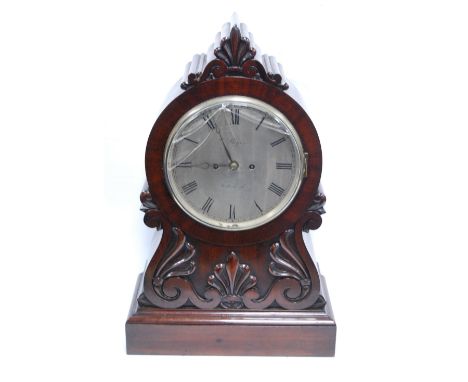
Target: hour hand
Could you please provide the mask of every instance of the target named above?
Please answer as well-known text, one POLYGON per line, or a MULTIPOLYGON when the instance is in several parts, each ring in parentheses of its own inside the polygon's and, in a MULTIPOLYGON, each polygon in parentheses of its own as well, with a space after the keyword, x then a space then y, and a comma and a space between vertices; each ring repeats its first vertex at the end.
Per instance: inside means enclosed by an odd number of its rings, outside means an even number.
POLYGON ((231 166, 229 164, 225 164, 215 163, 211 164, 207 162, 195 163, 190 162, 192 161, 184 161, 186 162, 181 162, 175 167, 182 168, 195 168, 208 169, 212 167, 212 168, 216 169, 220 167, 227 167, 231 166))

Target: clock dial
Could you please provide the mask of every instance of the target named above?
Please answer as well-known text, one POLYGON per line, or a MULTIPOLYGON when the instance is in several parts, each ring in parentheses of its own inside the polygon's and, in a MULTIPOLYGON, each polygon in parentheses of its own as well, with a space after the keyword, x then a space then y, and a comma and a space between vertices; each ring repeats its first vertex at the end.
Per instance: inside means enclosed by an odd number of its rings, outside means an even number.
POLYGON ((172 195, 180 207, 190 216, 203 224, 219 229, 230 230, 244 230, 260 226, 272 220, 287 208, 294 198, 300 186, 304 171, 304 156, 300 141, 291 123, 279 111, 265 103, 249 97, 230 96, 216 98, 198 105, 181 118, 173 129, 166 146, 164 166, 167 184, 172 195))

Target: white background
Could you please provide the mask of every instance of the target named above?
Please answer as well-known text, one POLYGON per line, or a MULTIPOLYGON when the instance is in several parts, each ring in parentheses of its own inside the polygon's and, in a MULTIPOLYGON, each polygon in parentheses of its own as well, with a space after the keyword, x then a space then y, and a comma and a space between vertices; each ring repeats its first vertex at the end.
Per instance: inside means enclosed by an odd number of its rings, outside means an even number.
POLYGON ((268 1, 171 1, 2 1, 0 7, 0 135, 1 206, 0 277, 1 309, 0 324, 1 381, 163 380, 265 380, 366 381, 425 380, 466 381, 467 338, 467 234, 468 10, 463 1, 268 1), (144 177, 144 150, 148 135, 166 95, 194 53, 204 52, 233 10, 248 24, 262 50, 276 56, 301 92, 321 138, 324 156, 323 181, 328 201, 323 227, 313 234, 317 256, 328 284, 338 325, 336 358, 200 357, 149 357, 125 355, 124 325, 135 282, 148 254, 151 232, 143 226, 138 197, 144 177))

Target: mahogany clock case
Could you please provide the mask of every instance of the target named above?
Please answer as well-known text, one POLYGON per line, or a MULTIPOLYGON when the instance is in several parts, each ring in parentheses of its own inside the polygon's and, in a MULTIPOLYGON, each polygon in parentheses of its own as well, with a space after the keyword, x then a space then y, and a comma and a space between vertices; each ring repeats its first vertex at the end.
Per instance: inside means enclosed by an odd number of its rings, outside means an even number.
POLYGON ((146 170, 149 189, 154 201, 162 212, 170 221, 195 238, 220 245, 230 245, 235 246, 252 244, 270 239, 282 232, 295 223, 311 204, 319 184, 322 165, 322 155, 319 139, 314 126, 307 114, 295 100, 277 88, 260 81, 236 77, 225 77, 219 79, 205 82, 184 92, 166 107, 157 120, 149 137, 146 153, 146 170), (277 219, 258 228, 239 232, 222 231, 208 227, 188 217, 175 202, 170 194, 166 185, 163 167, 165 146, 161 142, 166 142, 174 126, 182 115, 197 105, 207 100, 224 95, 240 95, 258 99, 268 103, 284 114, 294 126, 301 138, 304 150, 308 154, 307 163, 307 174, 295 199, 284 213, 277 219))
POLYGON ((322 156, 319 138, 311 119, 288 90, 281 67, 273 57, 264 55, 257 59, 251 36, 244 24, 234 23, 225 25, 207 55, 196 55, 188 65, 181 93, 172 100, 159 116, 149 136, 146 153, 147 186, 140 195, 145 224, 162 231, 161 241, 143 274, 139 276, 126 326, 127 352, 131 354, 288 355, 333 356, 335 347, 336 327, 324 278, 320 273, 310 247, 304 241, 303 233, 320 227, 326 199, 320 187, 322 156), (195 107, 208 100, 229 95, 250 97, 269 104, 289 120, 299 136, 304 151, 305 165, 304 177, 296 196, 284 211, 273 220, 255 228, 239 231, 219 230, 200 223, 184 212, 174 200, 167 185, 164 170, 165 147, 172 130, 182 116, 195 107))

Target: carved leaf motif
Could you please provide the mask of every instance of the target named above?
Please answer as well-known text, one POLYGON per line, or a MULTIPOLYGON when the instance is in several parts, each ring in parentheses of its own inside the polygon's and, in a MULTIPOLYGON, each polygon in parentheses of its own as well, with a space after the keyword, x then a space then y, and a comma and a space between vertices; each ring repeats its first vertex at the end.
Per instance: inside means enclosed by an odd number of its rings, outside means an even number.
POLYGON ((179 228, 173 228, 173 233, 175 234, 176 240, 174 245, 157 269, 154 275, 153 284, 154 288, 162 295, 164 295, 163 284, 167 279, 175 277, 182 277, 191 275, 196 270, 195 263, 192 259, 195 254, 194 246, 187 242, 185 236, 179 228))
POLYGON ((305 266, 299 256, 295 253, 295 249, 290 242, 291 238, 294 234, 294 230, 288 230, 281 235, 279 243, 274 243, 270 249, 270 256, 273 261, 270 263, 269 270, 271 274, 277 277, 291 277, 299 281, 308 280, 308 275, 305 266))
POLYGON ((316 268, 309 269, 300 257, 295 239, 295 229, 289 229, 281 235, 278 242, 273 244, 270 248, 270 255, 271 261, 269 265, 269 273, 276 277, 269 290, 264 296, 259 296, 256 291, 248 290, 244 296, 244 303, 247 308, 252 309, 265 309, 275 304, 285 309, 301 309, 314 308, 318 309, 323 307, 323 301, 319 295, 320 285, 316 283, 312 284, 312 279, 309 271, 316 272, 316 268))
POLYGON ((196 55, 192 61, 187 65, 185 81, 180 84, 183 89, 187 89, 202 82, 226 76, 243 76, 266 82, 279 88, 285 90, 289 88, 288 84, 283 81, 283 75, 281 66, 273 57, 265 55, 260 60, 254 59, 257 53, 250 40, 251 35, 247 32, 244 24, 235 25, 227 25, 230 29, 229 35, 222 38, 216 46, 213 52, 215 58, 208 62, 200 59, 201 55, 196 55), (199 65, 203 62, 203 66, 199 65))
POLYGON ((270 256, 272 260, 269 266, 270 273, 274 276, 283 278, 287 277, 295 279, 299 281, 302 289, 302 291, 298 299, 307 294, 310 288, 311 282, 305 265, 296 252, 296 250, 290 241, 294 236, 294 230, 286 230, 280 237, 279 243, 274 243, 270 249, 270 256))
POLYGON ((151 228, 155 228, 158 230, 162 229, 162 225, 163 225, 161 213, 157 205, 153 200, 148 188, 145 188, 140 195, 140 200, 142 204, 140 210, 145 213, 144 218, 144 222, 147 226, 151 228))
POLYGON ((319 190, 314 196, 312 204, 308 209, 308 211, 314 211, 320 214, 324 214, 325 212, 324 206, 326 202, 326 197, 320 189, 319 190))
POLYGON ((234 308, 236 309, 244 307, 242 296, 250 289, 254 288, 257 282, 256 277, 251 275, 250 267, 245 264, 240 264, 238 256, 233 252, 231 252, 227 259, 227 263, 216 264, 213 274, 208 277, 208 284, 217 290, 221 296, 221 306, 224 308, 234 308))
POLYGON ((157 207, 153 200, 151 195, 148 189, 144 189, 140 194, 140 200, 142 204, 141 208, 139 209, 143 212, 145 212, 151 209, 157 209, 157 207))
POLYGON ((303 227, 303 231, 308 232, 309 230, 313 230, 317 229, 321 226, 322 222, 321 215, 325 213, 324 206, 326 202, 326 197, 323 193, 320 188, 319 189, 314 196, 311 206, 307 210, 305 214, 303 219, 304 223, 303 227))
POLYGON ((221 39, 220 47, 215 49, 214 53, 216 57, 224 61, 228 67, 239 67, 246 61, 255 57, 256 53, 255 49, 250 46, 249 38, 241 36, 241 32, 237 25, 235 25, 231 28, 230 37, 221 39))
POLYGON ((154 257, 148 265, 145 276, 144 291, 138 298, 139 304, 145 306, 155 306, 165 308, 178 308, 190 303, 199 308, 204 309, 215 309, 220 303, 221 299, 219 294, 214 290, 206 291, 204 296, 199 295, 195 289, 189 276, 193 274, 196 270, 196 265, 193 259, 196 253, 195 247, 189 243, 182 231, 175 226, 169 231, 164 230, 161 242, 166 242, 164 235, 171 235, 167 250, 163 249, 161 259, 153 263, 154 257), (146 284, 147 276, 149 280, 146 284))

